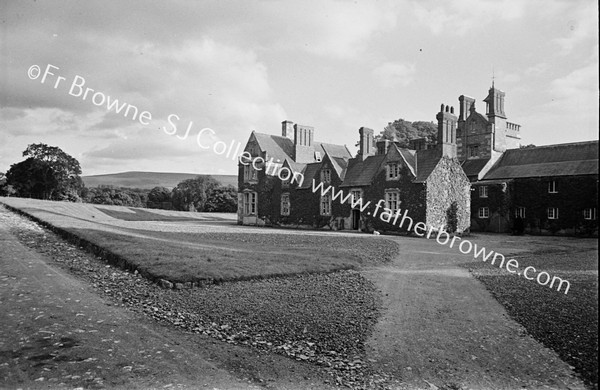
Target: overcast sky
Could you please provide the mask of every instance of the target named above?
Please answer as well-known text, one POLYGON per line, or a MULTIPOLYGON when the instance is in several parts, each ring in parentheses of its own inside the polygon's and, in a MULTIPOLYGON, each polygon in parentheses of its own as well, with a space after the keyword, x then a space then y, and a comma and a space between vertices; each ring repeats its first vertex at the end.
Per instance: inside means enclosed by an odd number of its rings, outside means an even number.
POLYGON ((441 103, 457 106, 459 94, 475 97, 477 110, 485 114, 484 99, 495 75, 495 85, 506 93, 505 110, 509 121, 522 125, 522 143, 539 145, 598 139, 598 10, 596 0, 564 1, 320 1, 203 1, 175 1, 4 1, 0 2, 0 172, 22 159, 21 152, 31 143, 41 142, 60 147, 80 161, 84 175, 121 172, 130 170, 172 172, 236 174, 236 162, 213 152, 210 146, 219 141, 245 145, 251 130, 279 135, 283 119, 315 127, 315 140, 346 145, 354 152, 359 127, 367 125, 379 133, 387 123, 397 119, 433 121, 441 103), (134 118, 107 108, 108 96, 148 112, 152 119, 134 118), (78 86, 83 83, 91 90, 85 100, 78 86), (197 133, 204 128, 211 128, 199 138, 206 151, 197 144, 197 133), (42 83, 43 74, 49 64, 55 67, 42 83), (189 136, 183 140, 189 121, 193 122, 189 136), (177 132, 166 120, 171 116, 177 132))

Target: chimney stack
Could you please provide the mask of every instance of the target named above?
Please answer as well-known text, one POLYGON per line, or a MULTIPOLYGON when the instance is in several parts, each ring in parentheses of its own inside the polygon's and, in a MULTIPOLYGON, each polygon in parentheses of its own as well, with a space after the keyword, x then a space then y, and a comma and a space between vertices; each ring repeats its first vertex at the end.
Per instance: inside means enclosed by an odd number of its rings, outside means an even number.
POLYGON ((375 154, 374 141, 374 132, 371 128, 361 127, 359 130, 360 139, 359 144, 359 157, 364 161, 367 157, 375 154))
POLYGON ((454 109, 453 107, 442 104, 439 112, 436 117, 438 121, 438 130, 437 147, 442 151, 442 155, 452 158, 457 158, 457 152, 456 138, 457 132, 457 118, 454 114, 454 109))
POLYGON ((294 138, 294 124, 292 121, 286 120, 282 122, 282 136, 291 139, 293 142, 294 138))

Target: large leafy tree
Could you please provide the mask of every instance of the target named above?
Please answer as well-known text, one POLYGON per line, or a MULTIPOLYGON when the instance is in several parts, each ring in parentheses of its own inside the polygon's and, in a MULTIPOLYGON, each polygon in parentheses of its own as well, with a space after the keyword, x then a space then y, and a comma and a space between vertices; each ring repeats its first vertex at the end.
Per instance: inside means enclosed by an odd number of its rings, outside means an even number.
POLYGON ((221 186, 215 189, 209 194, 209 198, 205 206, 204 211, 211 212, 237 212, 237 190, 233 186, 229 185, 230 186, 221 186))
POLYGON ((52 199, 52 195, 54 190, 58 184, 51 166, 46 162, 35 159, 31 157, 23 161, 12 165, 6 174, 7 178, 7 183, 15 189, 17 196, 24 197, 29 197, 41 199, 52 199))
POLYGON ((219 186, 219 182, 210 176, 197 176, 199 177, 182 181, 173 189, 171 197, 173 206, 176 210, 187 211, 203 211, 211 193, 219 186))
POLYGON ((59 148, 40 143, 38 144, 30 144, 22 154, 27 160, 12 165, 6 175, 8 184, 14 187, 18 196, 33 197, 42 199, 65 200, 78 200, 84 183, 80 177, 81 169, 79 162, 59 148))
POLYGON ((380 134, 382 138, 397 142, 400 147, 409 148, 409 140, 420 138, 427 138, 428 142, 434 144, 436 143, 437 135, 437 126, 432 122, 417 121, 413 122, 407 121, 403 119, 399 119, 388 124, 380 134))
POLYGON ((8 180, 6 175, 2 172, 0 172, 0 196, 10 196, 14 194, 15 192, 14 188, 8 184, 8 180))
POLYGON ((152 188, 148 194, 148 201, 153 203, 157 203, 170 202, 171 200, 171 192, 168 188, 160 186, 159 186, 152 188))

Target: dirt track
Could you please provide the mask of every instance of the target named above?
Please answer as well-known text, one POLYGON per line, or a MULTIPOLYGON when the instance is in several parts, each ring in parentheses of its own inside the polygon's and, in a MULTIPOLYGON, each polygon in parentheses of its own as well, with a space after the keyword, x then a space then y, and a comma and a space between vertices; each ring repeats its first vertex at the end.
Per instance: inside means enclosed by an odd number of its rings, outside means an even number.
POLYGON ((430 384, 443 388, 507 389, 524 388, 530 389, 545 388, 568 389, 585 388, 569 367, 553 352, 530 337, 522 327, 508 316, 505 310, 468 271, 457 265, 473 260, 472 256, 463 255, 431 240, 402 237, 396 239, 401 246, 400 254, 390 266, 368 270, 362 273, 377 284, 383 293, 386 312, 378 323, 369 343, 369 357, 376 361, 375 365, 401 377, 408 388, 413 387, 429 388, 430 384))

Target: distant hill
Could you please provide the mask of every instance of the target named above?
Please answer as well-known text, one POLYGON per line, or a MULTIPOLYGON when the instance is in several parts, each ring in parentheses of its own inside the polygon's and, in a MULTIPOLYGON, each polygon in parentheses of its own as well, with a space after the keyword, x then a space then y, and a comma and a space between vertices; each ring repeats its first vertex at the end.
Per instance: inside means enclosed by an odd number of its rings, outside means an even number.
POLYGON ((160 185, 171 189, 183 180, 190 179, 200 176, 211 176, 224 185, 231 185, 237 189, 237 176, 233 175, 205 175, 185 173, 142 172, 135 171, 119 173, 99 175, 81 176, 86 187, 97 187, 103 185, 110 185, 118 187, 150 189, 160 185))

